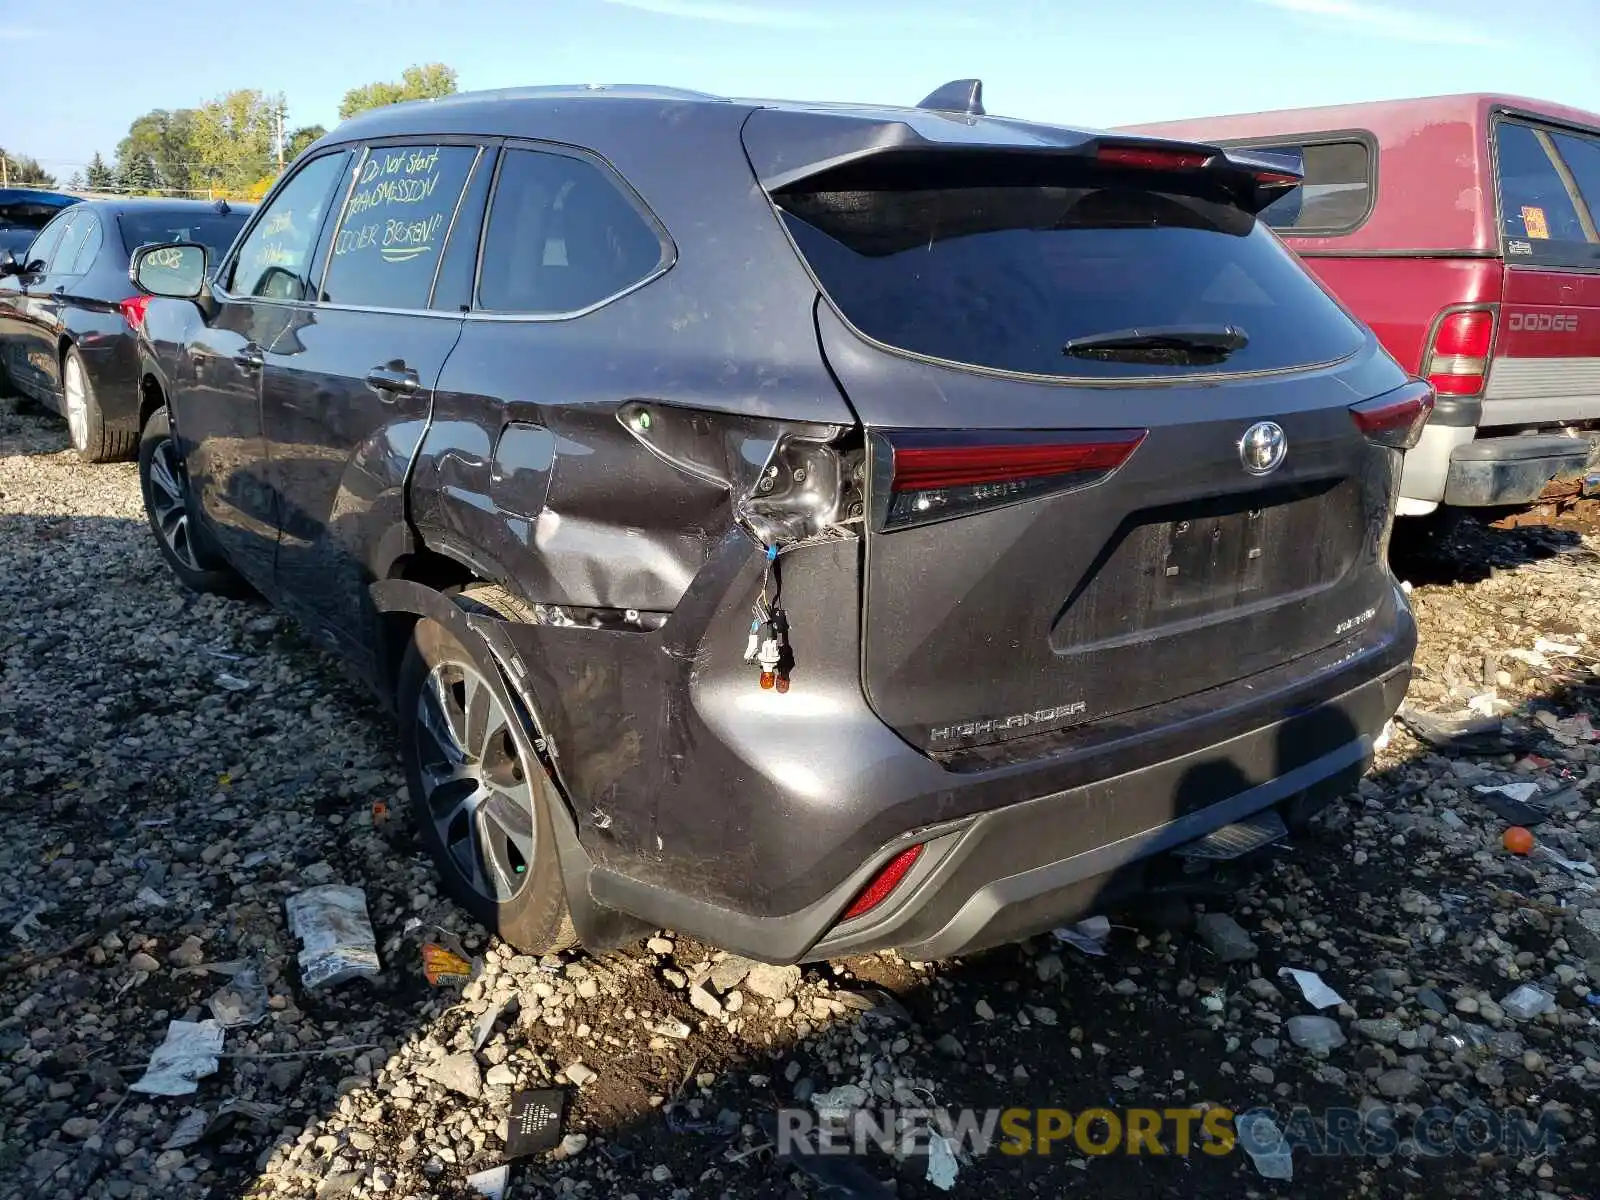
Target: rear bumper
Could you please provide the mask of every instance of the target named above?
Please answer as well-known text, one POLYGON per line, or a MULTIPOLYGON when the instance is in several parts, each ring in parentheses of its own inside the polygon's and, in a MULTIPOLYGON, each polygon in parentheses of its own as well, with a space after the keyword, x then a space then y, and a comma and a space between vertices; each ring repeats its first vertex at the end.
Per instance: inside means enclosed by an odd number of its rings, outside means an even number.
MULTIPOLYGON (((1415 624, 1397 591, 1394 609, 1379 629, 1253 677, 1244 693, 1227 690, 1166 709, 1159 729, 1131 724, 1122 743, 1082 750, 1070 732, 1058 735, 1060 751, 1032 760, 974 761, 944 769, 900 744, 909 764, 877 763, 878 792, 857 801, 854 830, 831 838, 824 860, 856 864, 796 908, 763 913, 710 900, 704 892, 601 865, 588 878, 593 901, 767 962, 814 960, 892 947, 925 959, 958 954, 1032 935, 1139 888, 1151 857, 1268 807, 1329 799, 1352 786, 1370 759, 1372 740, 1403 699, 1416 640, 1415 624), (917 864, 881 907, 847 923, 839 917, 890 858, 916 842, 925 847, 917 864), (908 811, 964 815, 905 824, 858 849, 871 812, 908 811), (912 760, 939 776, 937 793, 902 795, 912 760), (973 812, 974 800, 1001 790, 1016 800, 973 812)), ((782 822, 743 824, 740 858, 799 853, 818 827, 782 822)))
POLYGON ((1442 502, 1454 506, 1511 506, 1532 504, 1551 481, 1577 478, 1585 473, 1594 450, 1590 439, 1561 436, 1526 435, 1480 438, 1452 449, 1442 502))

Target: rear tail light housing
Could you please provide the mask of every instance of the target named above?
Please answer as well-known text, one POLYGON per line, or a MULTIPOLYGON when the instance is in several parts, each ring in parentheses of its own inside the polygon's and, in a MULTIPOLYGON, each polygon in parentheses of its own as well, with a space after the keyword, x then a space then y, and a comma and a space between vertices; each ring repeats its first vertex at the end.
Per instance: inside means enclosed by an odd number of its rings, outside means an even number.
POLYGON ((944 430, 883 432, 874 435, 873 490, 876 527, 887 530, 934 522, 1098 483, 1123 465, 1147 436, 1147 429, 1087 431, 979 431, 944 430))
POLYGON ((130 328, 135 331, 141 330, 150 301, 152 297, 146 294, 141 294, 121 300, 118 306, 125 321, 130 328))
POLYGON ((1360 431, 1372 442, 1400 450, 1409 450, 1417 444, 1435 403, 1434 391, 1430 385, 1419 382, 1412 382, 1394 391, 1350 407, 1351 416, 1360 431))
POLYGON ((1496 311, 1487 305, 1467 308, 1447 309, 1436 319, 1424 357, 1423 373, 1438 395, 1474 398, 1482 392, 1492 353, 1496 322, 1496 311))
POLYGON ((878 907, 892 894, 919 859, 924 849, 923 844, 916 844, 897 853, 871 880, 842 915, 840 921, 847 921, 863 916, 878 907))

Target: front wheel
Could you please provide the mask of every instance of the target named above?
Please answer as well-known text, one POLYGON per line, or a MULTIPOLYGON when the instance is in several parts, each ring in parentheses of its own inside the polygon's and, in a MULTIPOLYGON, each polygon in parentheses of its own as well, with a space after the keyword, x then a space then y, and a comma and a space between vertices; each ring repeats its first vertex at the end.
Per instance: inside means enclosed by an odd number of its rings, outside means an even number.
MULTIPOLYGON (((578 941, 568 910, 549 806, 560 802, 541 763, 532 754, 518 712, 507 709, 488 680, 495 668, 485 652, 474 653, 447 627, 424 618, 416 623, 400 673, 397 700, 403 758, 414 819, 450 893, 479 922, 525 953, 540 954, 568 948, 578 941)), ((494 606, 501 589, 488 588, 467 593, 475 602, 494 606)))
POLYGON ((203 530, 193 521, 187 477, 172 433, 166 407, 156 410, 144 427, 139 446, 139 481, 147 517, 163 558, 182 585, 196 592, 236 596, 248 594, 248 587, 211 546, 203 530))

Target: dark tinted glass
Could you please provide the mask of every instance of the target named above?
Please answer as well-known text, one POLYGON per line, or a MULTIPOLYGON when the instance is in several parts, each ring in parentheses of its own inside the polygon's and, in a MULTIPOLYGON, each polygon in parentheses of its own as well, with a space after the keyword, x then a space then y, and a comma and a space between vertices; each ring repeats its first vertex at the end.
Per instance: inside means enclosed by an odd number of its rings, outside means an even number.
POLYGON ((373 147, 361 166, 332 247, 321 298, 326 302, 356 306, 426 309, 450 223, 477 155, 476 147, 454 146, 373 147))
POLYGON ((931 357, 1013 372, 1060 376, 1157 376, 1276 369, 1338 359, 1358 349, 1363 334, 1271 234, 1251 216, 1226 205, 1190 196, 1106 186, 968 186, 920 190, 811 192, 780 197, 789 228, 834 303, 859 330, 882 343, 931 357), (1249 342, 1219 362, 1096 361, 1063 354, 1068 339, 1150 326, 1223 327, 1241 328, 1249 342))
POLYGON ((1600 224, 1600 137, 1582 136, 1564 133, 1553 133, 1552 137, 1561 156, 1575 180, 1593 223, 1600 224))
POLYGON ((78 205, 67 213, 67 226, 51 257, 47 271, 51 274, 61 274, 70 273, 78 252, 83 245, 89 231, 97 226, 97 222, 91 211, 78 205))
POLYGON ((85 210, 79 219, 74 222, 73 229, 64 242, 54 272, 80 276, 91 268, 103 242, 103 230, 101 221, 95 213, 85 210), (77 247, 72 248, 73 241, 77 247))
POLYGON ((141 246, 179 242, 197 243, 206 247, 210 253, 210 261, 214 264, 222 258, 250 215, 246 212, 232 212, 225 214, 190 210, 164 213, 158 210, 123 213, 119 219, 124 247, 130 255, 141 246))
POLYGON ((1337 231, 1353 229, 1365 218, 1371 206, 1372 194, 1371 154, 1368 146, 1361 142, 1349 141, 1296 146, 1259 146, 1261 150, 1298 151, 1302 157, 1305 180, 1300 188, 1279 199, 1262 211, 1260 218, 1275 229, 1337 231))
POLYGON ((42 262, 47 265, 68 229, 71 216, 71 212, 64 212, 45 227, 31 243, 21 260, 30 265, 36 262, 42 262))
POLYGON ((482 309, 540 314, 572 313, 598 304, 650 276, 662 265, 666 251, 656 231, 607 172, 584 158, 512 149, 504 153, 489 214, 478 289, 478 306, 482 309))
POLYGON ((0 204, 0 228, 18 228, 40 230, 55 216, 62 212, 62 206, 25 201, 19 201, 14 203, 0 204))
POLYGON ((262 213, 239 250, 227 289, 237 295, 294 300, 305 298, 305 275, 323 220, 346 178, 345 169, 350 157, 345 152, 316 158, 303 166, 262 213))
MULTIPOLYGON (((1535 130, 1527 126, 1503 122, 1498 125, 1496 134, 1503 231, 1507 238, 1536 242, 1585 242, 1585 237, 1575 209, 1557 170, 1535 130)), ((1535 247, 1535 253, 1549 247, 1535 247)))

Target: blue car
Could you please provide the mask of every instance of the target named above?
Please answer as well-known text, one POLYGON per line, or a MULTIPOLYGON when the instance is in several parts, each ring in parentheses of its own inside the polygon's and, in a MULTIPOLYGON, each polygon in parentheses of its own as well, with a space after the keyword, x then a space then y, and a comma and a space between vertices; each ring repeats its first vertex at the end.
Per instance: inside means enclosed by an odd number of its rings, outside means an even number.
POLYGON ((33 240, 37 233, 61 210, 79 202, 79 197, 63 193, 31 188, 0 188, 0 251, 9 250, 19 257, 33 240))

